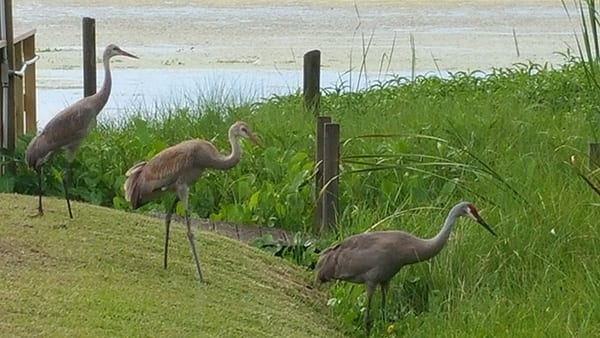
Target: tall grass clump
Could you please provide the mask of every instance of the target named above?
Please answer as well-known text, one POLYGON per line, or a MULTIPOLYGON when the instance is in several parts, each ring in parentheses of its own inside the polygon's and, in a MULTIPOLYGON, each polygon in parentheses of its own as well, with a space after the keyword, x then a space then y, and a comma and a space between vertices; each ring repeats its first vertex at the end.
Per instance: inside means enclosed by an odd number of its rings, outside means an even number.
MULTIPOLYGON (((331 93, 322 100, 324 107, 335 107, 327 112, 341 123, 343 135, 341 187, 342 199, 339 237, 369 229, 403 229, 421 236, 431 236, 437 232, 450 206, 462 199, 470 200, 483 209, 482 213, 499 233, 499 239, 495 240, 479 229, 464 228, 459 224, 447 248, 432 262, 405 269, 393 282, 396 304, 392 306, 392 322, 378 325, 378 335, 429 336, 452 330, 452 335, 461 336, 554 334, 582 336, 598 335, 597 327, 592 324, 600 315, 592 299, 597 299, 599 270, 592 267, 598 254, 599 234, 594 219, 598 218, 597 198, 576 175, 569 160, 572 155, 581 160, 586 160, 587 143, 596 139, 588 118, 598 111, 599 93, 588 83, 586 65, 579 59, 571 58, 560 68, 534 64, 520 64, 508 69, 496 69, 489 73, 455 73, 447 79, 420 77, 414 81, 399 79, 364 92, 341 95, 331 93)), ((332 290, 331 304, 334 313, 356 332, 360 332, 365 301, 362 288, 338 284, 332 290)))
MULTIPOLYGON (((581 30, 579 35, 575 33, 578 54, 585 71, 586 77, 591 87, 595 88, 595 90, 600 91, 600 40, 598 34, 598 28, 599 24, 597 8, 597 4, 595 0, 573 0, 573 8, 569 8, 569 4, 565 0, 561 0, 565 12, 570 19, 573 10, 577 15, 581 30)), ((588 120, 590 127, 598 138, 597 127, 599 111, 595 110, 588 113, 588 120)))

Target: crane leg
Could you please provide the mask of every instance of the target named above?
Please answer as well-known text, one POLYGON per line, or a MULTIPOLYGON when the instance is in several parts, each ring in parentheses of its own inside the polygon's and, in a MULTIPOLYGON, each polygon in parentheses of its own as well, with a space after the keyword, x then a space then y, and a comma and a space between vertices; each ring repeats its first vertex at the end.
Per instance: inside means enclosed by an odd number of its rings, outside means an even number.
POLYGON ((372 324, 370 316, 370 311, 372 299, 373 294, 376 288, 376 284, 367 283, 366 285, 367 299, 367 306, 365 314, 365 323, 366 337, 369 337, 370 333, 371 325, 372 324))
POLYGON ((381 307, 383 322, 386 323, 387 323, 386 313, 385 309, 386 303, 386 296, 389 285, 389 282, 385 282, 380 284, 382 295, 381 303, 381 307))
POLYGON ((200 266, 200 265, 196 249, 194 235, 192 231, 190 222, 189 217, 189 213, 187 209, 187 207, 185 213, 187 231, 187 235, 190 242, 191 247, 196 266, 199 277, 200 282, 203 283, 204 281, 200 266))
POLYGON ((163 261, 165 270, 167 268, 168 252, 168 245, 169 239, 170 225, 173 213, 179 200, 178 196, 175 199, 168 210, 166 215, 165 218, 165 235, 164 256, 164 261, 163 261))
POLYGON ((71 162, 68 162, 66 167, 62 174, 62 180, 65 197, 67 204, 69 215, 72 220, 73 217, 70 202, 68 195, 68 185, 70 180, 71 162))
POLYGON ((196 248, 194 235, 192 231, 189 216, 188 202, 188 198, 189 190, 187 186, 179 186, 177 189, 177 194, 182 203, 184 208, 185 218, 187 230, 187 236, 190 243, 191 248, 198 274, 200 283, 204 282, 203 276, 201 270, 197 252, 196 248))
POLYGON ((43 215, 42 198, 43 191, 42 184, 42 174, 41 167, 39 171, 38 169, 38 178, 39 192, 38 205, 38 209, 39 215, 43 215))
POLYGON ((30 217, 34 217, 43 216, 44 212, 43 213, 42 200, 43 191, 42 182, 42 169, 40 166, 40 168, 36 170, 38 177, 38 213, 30 217))

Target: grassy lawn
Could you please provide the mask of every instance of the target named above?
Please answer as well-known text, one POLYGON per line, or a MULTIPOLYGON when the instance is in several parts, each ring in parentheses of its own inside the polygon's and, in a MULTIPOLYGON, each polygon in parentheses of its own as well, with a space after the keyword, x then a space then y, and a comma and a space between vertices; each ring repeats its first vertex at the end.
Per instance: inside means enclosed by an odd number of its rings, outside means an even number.
POLYGON ((306 287, 312 280, 310 274, 280 259, 238 242, 207 232, 197 232, 198 247, 207 285, 198 282, 183 224, 173 223, 168 270, 162 268, 163 230, 162 221, 148 217, 75 202, 73 221, 67 217, 65 200, 44 198, 46 213, 43 217, 29 218, 36 211, 36 197, 0 193, 0 336, 57 336, 133 337, 137 336, 204 337, 341 337, 333 317, 329 315, 324 294, 306 287))

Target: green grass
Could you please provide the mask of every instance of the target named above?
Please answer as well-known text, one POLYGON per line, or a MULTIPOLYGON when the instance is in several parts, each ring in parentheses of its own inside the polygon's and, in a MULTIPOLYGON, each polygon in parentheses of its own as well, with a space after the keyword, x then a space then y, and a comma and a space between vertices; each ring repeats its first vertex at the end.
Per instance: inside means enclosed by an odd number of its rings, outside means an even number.
POLYGON ((162 221, 150 217, 74 202, 74 220, 67 218, 65 200, 45 198, 45 216, 37 218, 27 217, 35 212, 36 201, 35 197, 0 193, 0 277, 0 335, 13 337, 52 336, 136 337, 140 336, 167 337, 337 337, 341 335, 325 304, 324 294, 306 287, 312 279, 309 273, 259 250, 212 233, 197 231, 198 247, 207 285, 199 285, 183 224, 175 223, 172 231, 169 269, 162 269, 163 230, 162 221))

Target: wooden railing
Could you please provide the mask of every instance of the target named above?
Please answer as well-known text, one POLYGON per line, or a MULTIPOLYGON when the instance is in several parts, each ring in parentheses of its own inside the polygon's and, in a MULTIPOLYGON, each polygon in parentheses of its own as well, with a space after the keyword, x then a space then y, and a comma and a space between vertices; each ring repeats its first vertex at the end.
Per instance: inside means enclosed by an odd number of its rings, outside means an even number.
MULTIPOLYGON (((0 140, 2 140, 2 148, 13 149, 17 138, 25 133, 35 133, 37 116, 36 108, 37 104, 36 89, 36 72, 35 61, 37 57, 35 53, 35 29, 14 37, 13 43, 14 49, 14 70, 1 70, 8 71, 8 74, 0 74, 2 79, 10 77, 12 81, 7 82, 14 87, 13 94, 14 105, 12 109, 2 109, 3 118, 0 121, 0 140), (2 124, 6 121, 15 121, 9 125, 2 124), (4 116, 4 114, 10 114, 10 116, 4 116), (10 139, 5 136, 11 135, 10 139)), ((5 107, 4 97, 0 94, 0 107, 5 107)), ((6 48, 6 40, 0 40, 0 48, 6 48)))
MULTIPOLYGON (((14 152, 17 139, 25 133, 36 133, 37 127, 36 123, 37 119, 36 73, 35 64, 38 58, 35 53, 35 29, 16 36, 12 39, 12 49, 6 40, 0 40, 0 53, 7 56, 9 60, 2 62, 0 69, 0 80, 1 84, 0 97, 0 147, 11 157, 14 152)), ((13 173, 17 172, 15 162, 11 161, 6 162, 7 158, 2 158, 5 164, 0 164, 0 176, 7 171, 13 173)))

